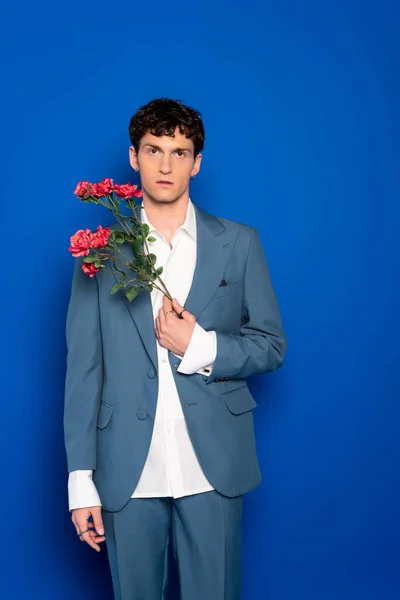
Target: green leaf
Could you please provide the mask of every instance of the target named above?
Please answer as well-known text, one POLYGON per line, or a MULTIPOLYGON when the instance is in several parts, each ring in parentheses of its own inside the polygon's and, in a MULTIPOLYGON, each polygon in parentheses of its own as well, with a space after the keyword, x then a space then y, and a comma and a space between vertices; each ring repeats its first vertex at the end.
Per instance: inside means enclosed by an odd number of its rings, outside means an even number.
POLYGON ((138 236, 132 245, 133 251, 135 256, 138 256, 142 248, 143 239, 142 236, 138 236))
POLYGON ((95 267, 97 268, 101 268, 101 261, 99 259, 95 259, 94 264, 95 262, 95 267))
POLYGON ((163 271, 163 267, 161 267, 157 268, 157 271, 156 271, 158 275, 161 275, 163 271))
POLYGON ((144 255, 140 255, 136 257, 136 261, 138 266, 138 268, 140 268, 148 264, 148 262, 145 256, 144 255))
POLYGON ((131 286, 133 287, 128 287, 125 293, 126 297, 130 303, 135 297, 136 297, 140 290, 140 287, 138 286, 131 286))
POLYGON ((151 264, 154 266, 155 265, 157 258, 155 254, 154 253, 150 253, 148 254, 151 264))
POLYGON ((149 292, 151 292, 153 288, 151 285, 147 285, 149 286, 145 286, 144 290, 145 289, 149 292))
POLYGON ((152 236, 151 236, 146 239, 150 242, 154 242, 158 239, 152 236))
POLYGON ((141 266, 141 270, 149 275, 153 272, 154 272, 153 267, 148 261, 145 261, 141 266))
POLYGON ((149 225, 146 223, 145 222, 142 226, 142 230, 145 237, 147 237, 149 233, 150 229, 149 225))
POLYGON ((141 271, 137 273, 137 278, 141 281, 148 281, 149 277, 148 273, 144 272, 145 271, 141 271))
POLYGON ((89 255, 83 258, 83 262, 87 263, 91 263, 95 262, 96 258, 92 255, 89 255))
POLYGON ((110 291, 110 294, 114 294, 115 293, 125 285, 122 283, 118 283, 113 285, 110 291))
POLYGON ((117 244, 121 244, 125 242, 126 238, 126 233, 124 232, 119 231, 115 233, 115 243, 117 244))

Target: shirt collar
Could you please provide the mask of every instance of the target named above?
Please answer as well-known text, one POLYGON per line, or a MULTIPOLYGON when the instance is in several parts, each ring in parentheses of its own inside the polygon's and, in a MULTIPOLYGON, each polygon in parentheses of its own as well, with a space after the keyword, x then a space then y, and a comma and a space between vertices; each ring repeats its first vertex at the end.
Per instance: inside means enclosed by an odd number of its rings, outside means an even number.
MULTIPOLYGON (((197 238, 196 233, 196 221, 195 212, 194 208, 193 203, 189 197, 189 199, 185 221, 178 229, 184 229, 195 242, 197 238)), ((141 222, 146 223, 149 227, 151 231, 155 231, 161 235, 159 231, 152 225, 148 219, 147 214, 144 207, 141 210, 141 222)))

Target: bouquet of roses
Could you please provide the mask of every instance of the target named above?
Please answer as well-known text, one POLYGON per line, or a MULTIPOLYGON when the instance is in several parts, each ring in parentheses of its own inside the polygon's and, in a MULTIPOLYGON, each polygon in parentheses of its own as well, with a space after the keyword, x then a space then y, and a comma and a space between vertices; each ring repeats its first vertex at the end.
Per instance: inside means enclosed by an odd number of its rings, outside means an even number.
POLYGON ((82 269, 87 276, 94 277, 100 270, 104 269, 114 273, 117 283, 111 287, 110 293, 113 294, 122 289, 130 303, 143 288, 150 292, 155 288, 161 290, 172 302, 172 298, 160 276, 163 271, 163 267, 156 267, 156 255, 149 251, 149 243, 156 241, 156 238, 149 236, 149 226, 138 218, 138 211, 143 207, 141 203, 135 205, 135 198, 141 198, 144 193, 135 186, 129 184, 120 185, 114 184, 113 179, 106 178, 99 183, 95 184, 84 181, 79 182, 73 193, 82 201, 105 206, 113 215, 120 225, 121 229, 113 229, 99 225, 96 232, 86 229, 81 229, 71 236, 69 249, 73 257, 83 257, 82 269), (134 256, 133 260, 125 255, 121 247, 124 243, 131 244, 134 256), (120 208, 121 202, 126 202, 131 212, 129 217, 123 216, 120 208), (135 276, 129 279, 129 271, 134 272, 135 276), (107 269, 107 263, 111 268, 107 269), (125 270, 121 269, 121 264, 125 270))

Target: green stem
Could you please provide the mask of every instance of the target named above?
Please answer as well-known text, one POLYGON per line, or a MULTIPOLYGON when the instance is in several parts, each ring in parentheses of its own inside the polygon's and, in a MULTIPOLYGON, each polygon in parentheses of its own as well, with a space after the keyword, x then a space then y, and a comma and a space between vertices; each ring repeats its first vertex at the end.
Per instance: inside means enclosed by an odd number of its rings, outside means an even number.
MULTIPOLYGON (((160 288, 153 280, 149 284, 161 291, 172 301, 172 297, 163 280, 157 272, 157 269, 153 265, 149 257, 149 249, 145 235, 143 235, 142 224, 136 212, 134 204, 131 198, 125 198, 126 201, 133 215, 136 224, 140 230, 147 252, 146 256, 154 273, 164 289, 160 288)), ((99 203, 101 204, 111 211, 126 234, 135 238, 135 236, 128 223, 125 227, 124 218, 120 219, 121 213, 118 206, 115 203, 113 197, 113 192, 107 195, 110 205, 98 199, 99 203)), ((111 245, 111 248, 123 256, 129 261, 130 260, 117 245, 111 245)), ((112 255, 106 254, 110 259, 119 261, 122 265, 127 266, 123 261, 118 258, 116 254, 112 255)), ((140 281, 135 278, 130 281, 140 281)), ((115 272, 110 269, 111 274, 115 272)), ((129 270, 135 270, 130 268, 128 264, 129 270)))
MULTIPOLYGON (((172 301, 172 297, 167 288, 164 282, 161 277, 157 274, 157 270, 152 264, 149 257, 148 258, 149 253, 149 249, 146 238, 143 234, 142 225, 141 221, 138 217, 133 203, 129 197, 127 200, 128 205, 131 210, 138 225, 140 229, 145 245, 147 252, 147 257, 151 267, 153 271, 156 276, 160 281, 163 287, 168 298, 172 301)), ((161 289, 158 287, 157 285, 157 289, 161 289)))
MULTIPOLYGON (((128 283, 134 281, 140 282, 144 285, 151 285, 153 286, 160 291, 164 293, 163 289, 158 286, 154 281, 149 281, 149 283, 147 284, 141 280, 134 278, 132 278, 129 280, 125 282, 128 283)), ((103 256, 107 256, 109 259, 118 261, 121 265, 126 266, 127 266, 126 263, 119 259, 118 256, 110 255, 106 253, 98 253, 100 257, 103 256)), ((115 273, 115 270, 109 269, 106 268, 108 267, 102 267, 102 271, 104 269, 111 273, 115 273)), ((172 301, 172 297, 169 297, 171 301, 172 301)), ((133 270, 134 272, 134 269, 130 269, 133 270)), ((128 268, 130 268, 129 265, 128 268)))
POLYGON ((117 205, 115 204, 112 193, 108 195, 108 196, 111 206, 114 207, 115 213, 114 217, 115 216, 123 229, 124 229, 125 233, 134 237, 134 235, 132 231, 129 226, 129 224, 127 225, 128 229, 126 229, 124 223, 118 218, 122 214, 121 213, 117 205))
POLYGON ((147 257, 150 263, 154 273, 155 273, 157 277, 160 281, 165 291, 167 296, 171 301, 172 303, 172 297, 167 288, 165 284, 160 276, 157 272, 157 270, 152 264, 148 255, 149 253, 149 248, 145 237, 144 236, 144 240, 147 252, 147 257))

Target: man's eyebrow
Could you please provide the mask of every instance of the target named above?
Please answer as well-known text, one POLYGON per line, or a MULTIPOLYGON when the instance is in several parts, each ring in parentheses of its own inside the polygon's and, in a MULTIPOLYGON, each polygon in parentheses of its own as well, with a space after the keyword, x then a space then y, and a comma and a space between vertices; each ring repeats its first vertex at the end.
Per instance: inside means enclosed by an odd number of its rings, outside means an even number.
MULTIPOLYGON (((186 148, 178 147, 176 148, 175 148, 171 151, 185 151, 192 152, 191 148, 186 148)), ((148 143, 147 142, 144 146, 144 147, 149 146, 159 150, 162 150, 162 148, 154 144, 148 143)))

